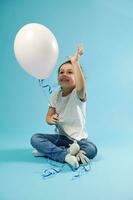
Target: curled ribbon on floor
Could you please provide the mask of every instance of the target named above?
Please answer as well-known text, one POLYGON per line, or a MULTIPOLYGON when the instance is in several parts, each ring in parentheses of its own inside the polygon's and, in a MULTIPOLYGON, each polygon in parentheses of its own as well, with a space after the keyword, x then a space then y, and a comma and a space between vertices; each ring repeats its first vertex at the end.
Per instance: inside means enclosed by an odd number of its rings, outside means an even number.
MULTIPOLYGON (((66 164, 60 164, 58 163, 57 165, 57 162, 51 161, 49 161, 49 164, 52 165, 48 168, 44 169, 42 173, 42 177, 45 179, 51 178, 55 176, 61 172, 62 172, 65 165, 66 164)), ((74 177, 73 175, 72 180, 77 180, 75 179, 79 178, 87 173, 91 170, 91 166, 90 163, 87 165, 79 165, 81 166, 77 169, 75 169, 71 168, 74 173, 74 177)))
POLYGON ((90 163, 87 165, 81 165, 76 171, 75 169, 75 174, 72 178, 72 180, 74 180, 78 178, 79 178, 87 173, 91 170, 91 166, 90 163))

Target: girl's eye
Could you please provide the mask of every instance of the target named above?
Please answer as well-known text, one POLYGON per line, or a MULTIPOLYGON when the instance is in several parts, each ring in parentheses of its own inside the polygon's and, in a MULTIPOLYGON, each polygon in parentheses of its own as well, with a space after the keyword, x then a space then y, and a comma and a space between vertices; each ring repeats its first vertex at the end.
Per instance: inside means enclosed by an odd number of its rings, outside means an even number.
POLYGON ((62 70, 60 73, 61 74, 63 74, 62 70))
POLYGON ((74 72, 70 71, 67 73, 71 74, 74 72))

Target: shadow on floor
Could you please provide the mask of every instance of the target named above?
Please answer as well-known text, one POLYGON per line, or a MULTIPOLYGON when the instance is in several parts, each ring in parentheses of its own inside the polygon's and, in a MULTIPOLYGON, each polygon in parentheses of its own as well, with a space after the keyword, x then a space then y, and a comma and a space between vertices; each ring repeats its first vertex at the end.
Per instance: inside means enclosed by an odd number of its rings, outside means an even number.
POLYGON ((41 157, 39 157, 37 158, 32 155, 32 149, 19 149, 15 148, 17 149, 5 149, 0 150, 0 162, 25 162, 40 163, 45 163, 47 162, 47 158, 41 157))
MULTIPOLYGON (((4 149, 0 150, 0 162, 29 162, 41 164, 47 163, 49 163, 47 162, 52 163, 53 161, 47 158, 43 157, 34 157, 32 154, 32 149, 28 149, 22 148, 21 149, 17 148, 15 149, 4 149)), ((97 154, 96 158, 93 159, 93 162, 97 162, 102 160, 102 157, 98 155, 97 154)))

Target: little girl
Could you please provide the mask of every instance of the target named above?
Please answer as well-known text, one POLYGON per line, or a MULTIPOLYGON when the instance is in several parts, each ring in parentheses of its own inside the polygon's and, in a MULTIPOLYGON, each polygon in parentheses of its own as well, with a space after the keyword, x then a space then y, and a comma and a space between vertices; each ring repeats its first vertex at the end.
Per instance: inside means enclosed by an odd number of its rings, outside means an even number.
POLYGON ((87 133, 85 124, 86 112, 85 108, 86 104, 86 90, 85 79, 80 66, 79 61, 80 56, 83 54, 83 48, 78 48, 75 55, 71 56, 69 61, 66 62, 61 65, 58 70, 58 81, 61 88, 58 92, 52 93, 50 102, 48 110, 46 117, 46 122, 50 125, 55 125, 55 134, 44 134, 38 133, 33 135, 31 139, 31 144, 36 150, 32 152, 36 156, 44 156, 56 161, 65 162, 75 168, 79 168, 79 163, 87 164, 89 160, 95 157, 97 153, 97 148, 93 143, 89 141, 87 137, 87 133))

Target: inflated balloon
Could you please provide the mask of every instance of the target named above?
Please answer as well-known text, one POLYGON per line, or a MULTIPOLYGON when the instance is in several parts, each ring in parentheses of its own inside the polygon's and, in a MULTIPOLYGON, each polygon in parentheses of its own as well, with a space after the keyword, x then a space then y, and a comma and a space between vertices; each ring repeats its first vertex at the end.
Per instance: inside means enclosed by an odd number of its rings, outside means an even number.
POLYGON ((24 70, 30 74, 31 75, 39 79, 46 79, 51 73, 56 64, 58 57, 58 44, 56 39, 52 32, 46 27, 40 24, 35 23, 31 23, 22 27, 18 32, 15 38, 14 45, 14 50, 16 58, 18 62, 24 70))

